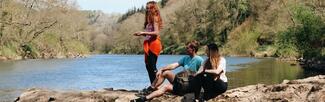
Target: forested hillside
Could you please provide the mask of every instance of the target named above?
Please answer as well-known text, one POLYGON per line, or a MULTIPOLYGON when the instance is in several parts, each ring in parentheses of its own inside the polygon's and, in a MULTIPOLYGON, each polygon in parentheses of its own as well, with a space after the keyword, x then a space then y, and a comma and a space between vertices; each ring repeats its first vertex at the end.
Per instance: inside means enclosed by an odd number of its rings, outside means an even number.
POLYGON ((92 51, 102 51, 106 50, 107 40, 109 40, 108 34, 119 16, 109 15, 111 16, 106 15, 100 11, 80 11, 76 2, 69 0, 0 0, 0 59, 41 58, 73 57, 88 54, 92 51))
MULTIPOLYGON (((324 58, 325 52, 325 0, 161 0, 159 3, 164 25, 161 34, 164 49, 162 54, 184 54, 185 43, 191 40, 197 40, 203 45, 214 42, 220 45, 223 54, 227 55, 246 56, 270 56, 293 59, 301 57, 310 58, 316 57, 320 59, 324 58)), ((69 0, 0 0, 0 46, 0 56, 14 59, 18 57, 31 58, 50 58, 75 56, 92 53, 136 54, 143 54, 142 48, 143 38, 131 35, 135 32, 143 30, 144 16, 144 7, 131 9, 126 13, 121 15, 105 14, 100 11, 80 11, 76 2, 69 0)), ((200 49, 199 53, 202 54, 204 49, 200 49)))
MULTIPOLYGON (((163 54, 180 54, 184 53, 184 45, 187 41, 194 40, 200 41, 202 45, 205 45, 213 42, 219 44, 222 48, 222 52, 227 55, 248 56, 270 56, 295 59, 301 57, 310 57, 317 56, 324 57, 325 53, 324 45, 325 41, 325 1, 321 0, 235 0, 167 0, 166 5, 161 10, 164 22, 164 27, 161 34, 164 47, 163 54)), ((128 16, 127 18, 119 23, 116 30, 117 41, 113 41, 118 45, 112 49, 111 52, 118 53, 141 53, 142 40, 143 39, 131 36, 132 33, 142 29, 144 15, 141 11, 128 16)))

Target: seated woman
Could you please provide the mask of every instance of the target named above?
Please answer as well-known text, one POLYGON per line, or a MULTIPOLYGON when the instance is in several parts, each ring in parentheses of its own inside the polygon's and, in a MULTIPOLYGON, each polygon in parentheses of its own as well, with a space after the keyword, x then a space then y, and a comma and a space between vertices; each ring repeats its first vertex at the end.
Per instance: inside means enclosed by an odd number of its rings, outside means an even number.
POLYGON ((225 74, 226 70, 226 62, 225 58, 220 56, 218 46, 215 44, 209 44, 206 51, 208 58, 204 63, 204 65, 200 67, 199 71, 198 71, 192 79, 190 79, 189 84, 188 86, 181 86, 182 89, 178 89, 180 84, 176 81, 175 80, 172 84, 168 84, 148 95, 134 100, 131 100, 131 102, 144 102, 148 100, 150 100, 156 97, 158 97, 162 95, 166 92, 170 92, 176 95, 184 95, 184 93, 190 93, 194 92, 196 97, 194 98, 199 99, 201 87, 203 87, 204 91, 204 93, 202 99, 204 100, 208 100, 213 98, 223 93, 227 90, 227 78, 225 74), (186 92, 179 92, 184 90, 185 88, 186 92))
POLYGON ((200 97, 204 100, 208 100, 214 98, 219 95, 225 92, 227 89, 228 83, 227 85, 226 68, 226 62, 225 58, 220 55, 218 47, 216 44, 209 44, 207 47, 206 53, 208 57, 208 59, 204 62, 203 67, 200 68, 198 72, 195 76, 190 82, 190 89, 194 89, 194 91, 196 94, 195 98, 198 100, 201 87, 203 87, 204 91, 203 97, 200 97))

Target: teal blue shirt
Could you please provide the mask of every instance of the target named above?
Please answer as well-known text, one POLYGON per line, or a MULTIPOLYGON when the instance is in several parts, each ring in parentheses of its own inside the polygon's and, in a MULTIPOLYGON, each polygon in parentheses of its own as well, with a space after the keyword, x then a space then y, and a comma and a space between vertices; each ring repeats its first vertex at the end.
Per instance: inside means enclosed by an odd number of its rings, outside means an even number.
POLYGON ((188 55, 186 56, 185 56, 178 61, 179 65, 184 67, 185 69, 196 72, 198 71, 203 61, 203 58, 199 56, 197 56, 197 55, 192 58, 188 55))

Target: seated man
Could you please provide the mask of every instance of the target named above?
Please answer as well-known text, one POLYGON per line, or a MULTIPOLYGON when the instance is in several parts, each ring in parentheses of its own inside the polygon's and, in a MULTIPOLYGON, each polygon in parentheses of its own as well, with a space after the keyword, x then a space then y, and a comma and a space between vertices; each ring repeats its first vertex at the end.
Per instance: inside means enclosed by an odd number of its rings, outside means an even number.
MULTIPOLYGON (((156 79, 154 81, 151 86, 144 90, 143 94, 146 95, 158 89, 158 88, 164 81, 166 79, 171 83, 173 83, 175 79, 177 79, 171 70, 173 70, 179 67, 179 66, 183 66, 187 72, 191 72, 194 74, 197 72, 200 67, 202 62, 203 62, 203 58, 199 56, 196 54, 198 50, 199 45, 197 41, 192 41, 188 43, 187 44, 186 49, 187 55, 180 59, 178 62, 168 65, 165 67, 159 69, 156 75, 156 79)), ((179 86, 181 86, 180 84, 179 86)))

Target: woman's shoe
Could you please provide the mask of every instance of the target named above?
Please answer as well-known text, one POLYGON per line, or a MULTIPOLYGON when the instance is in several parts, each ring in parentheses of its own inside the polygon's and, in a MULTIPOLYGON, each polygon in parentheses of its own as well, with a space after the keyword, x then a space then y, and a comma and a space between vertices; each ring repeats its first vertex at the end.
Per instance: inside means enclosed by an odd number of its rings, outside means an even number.
POLYGON ((148 95, 156 90, 154 89, 150 86, 147 88, 141 90, 141 92, 140 90, 138 94, 135 94, 136 96, 141 97, 148 95))
POLYGON ((129 101, 132 102, 145 102, 146 100, 146 98, 144 97, 139 97, 139 98, 131 100, 129 101))

